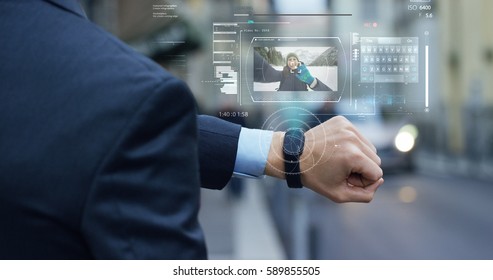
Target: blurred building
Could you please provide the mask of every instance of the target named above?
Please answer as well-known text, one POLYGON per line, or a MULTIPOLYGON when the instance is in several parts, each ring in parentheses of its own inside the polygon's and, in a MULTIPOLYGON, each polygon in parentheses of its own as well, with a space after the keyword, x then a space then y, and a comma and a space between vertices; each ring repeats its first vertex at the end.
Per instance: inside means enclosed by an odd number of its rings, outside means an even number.
POLYGON ((493 31, 493 19, 490 15, 493 11, 493 2, 486 0, 462 1, 441 1, 437 2, 440 14, 439 22, 441 49, 439 60, 440 66, 440 80, 441 88, 440 95, 444 113, 439 122, 435 122, 436 126, 443 126, 447 129, 444 136, 445 144, 445 153, 454 158, 467 159, 467 168, 472 174, 487 175, 491 176, 493 157, 493 31))
POLYGON ((211 57, 212 41, 212 19, 219 21, 230 21, 238 1, 214 0, 203 1, 199 0, 178 1, 152 0, 135 1, 131 0, 81 0, 89 18, 94 22, 124 41, 140 52, 156 61, 176 76, 186 81, 194 94, 200 108, 205 112, 217 111, 221 106, 217 87, 213 83, 214 77, 212 73, 211 57))
POLYGON ((354 25, 337 27, 339 32, 347 32, 363 28, 362 23, 378 23, 378 28, 392 36, 420 34, 427 29, 430 33, 430 44, 434 46, 430 51, 430 111, 425 114, 416 114, 414 117, 420 128, 419 145, 420 153, 419 158, 441 171, 491 178, 493 169, 493 79, 493 20, 491 14, 493 10, 493 2, 488 0, 467 1, 463 0, 434 0, 430 2, 433 6, 433 19, 418 18, 407 12, 407 5, 417 3, 406 0, 395 1, 389 0, 351 1, 335 0, 332 5, 336 11, 353 11, 354 25))

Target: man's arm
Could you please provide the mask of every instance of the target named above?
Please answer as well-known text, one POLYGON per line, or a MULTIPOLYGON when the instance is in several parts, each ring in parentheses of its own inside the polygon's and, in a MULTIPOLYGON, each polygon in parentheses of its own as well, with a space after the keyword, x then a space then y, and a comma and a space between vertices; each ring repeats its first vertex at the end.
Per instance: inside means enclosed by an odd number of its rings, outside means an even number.
MULTIPOLYGON (((305 133, 305 148, 300 160, 301 172, 301 177, 303 185, 324 196, 336 202, 367 202, 371 201, 376 190, 383 182, 383 173, 380 167, 380 159, 377 155, 375 147, 357 131, 355 127, 345 118, 339 116, 331 119, 311 129, 305 133)), ((258 157, 264 152, 249 154, 257 154, 256 159, 245 158, 248 151, 237 150, 241 126, 236 125, 210 116, 199 116, 199 152, 201 176, 201 183, 203 187, 218 189, 222 189, 228 182, 238 161, 243 161, 248 165, 257 164, 262 160, 266 160, 265 169, 266 175, 284 179, 284 162, 282 149, 284 132, 276 132, 272 134, 257 130, 257 135, 245 141, 257 143, 264 141, 271 141, 270 148, 265 150, 266 159, 258 157), (267 135, 272 135, 272 139, 260 139, 267 135)), ((255 147, 261 149, 261 145, 255 147)), ((258 173, 253 175, 258 177, 258 173)))
POLYGON ((203 235, 197 217, 200 201, 197 149, 196 116, 193 98, 185 84, 169 76, 160 80, 153 80, 158 84, 148 83, 153 92, 146 87, 139 87, 139 92, 149 92, 147 98, 138 107, 106 156, 101 161, 86 201, 81 221, 81 231, 92 256, 99 259, 203 259, 207 257, 203 235))
MULTIPOLYGON (((376 190, 383 182, 383 173, 380 167, 381 159, 377 156, 375 147, 359 133, 356 129, 346 118, 338 116, 331 119, 311 129, 305 133, 305 147, 300 159, 301 178, 303 185, 335 202, 367 202, 371 201, 376 190)), ((284 136, 284 132, 275 132, 273 138, 265 171, 267 175, 285 179, 282 146, 284 136)))
POLYGON ((222 189, 229 181, 233 173, 236 158, 241 127, 240 125, 234 124, 212 116, 200 115, 198 118, 198 146, 199 156, 200 176, 201 186, 205 188, 216 189, 222 189))

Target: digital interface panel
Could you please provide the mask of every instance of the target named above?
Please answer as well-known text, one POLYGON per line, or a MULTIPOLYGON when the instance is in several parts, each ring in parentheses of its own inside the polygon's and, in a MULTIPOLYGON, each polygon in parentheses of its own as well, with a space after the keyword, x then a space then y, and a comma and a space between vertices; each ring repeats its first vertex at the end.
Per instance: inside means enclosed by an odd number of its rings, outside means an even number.
MULTIPOLYGON (((347 115, 372 115, 379 114, 383 111, 398 114, 415 114, 429 111, 430 54, 434 46, 430 42, 430 33, 433 29, 432 1, 410 1, 399 6, 406 17, 412 19, 414 27, 398 29, 389 24, 393 19, 384 19, 375 20, 370 11, 368 15, 362 15, 360 10, 346 10, 342 13, 308 14, 256 14, 252 8, 244 7, 232 15, 233 21, 212 23, 213 59, 214 76, 217 80, 221 95, 236 96, 237 107, 242 107, 247 110, 275 102, 277 107, 298 106, 309 108, 313 104, 330 103, 331 113, 347 115), (295 57, 299 66, 292 69, 288 67, 288 57, 295 57)), ((313 105, 316 109, 324 105, 313 105)))
POLYGON ((419 79, 418 71, 419 51, 418 37, 364 37, 360 39, 361 44, 360 49, 361 56, 360 65, 360 82, 391 83, 418 83, 419 79))
POLYGON ((253 102, 330 102, 339 101, 341 96, 339 88, 344 87, 346 75, 346 60, 342 52, 340 52, 341 44, 338 38, 324 37, 311 38, 295 37, 253 37, 246 54, 244 78, 247 90, 246 94, 250 95, 253 102), (308 83, 299 79, 302 74, 306 74, 312 77, 314 82, 308 83), (288 64, 288 58, 294 59, 297 63, 292 70, 288 64))

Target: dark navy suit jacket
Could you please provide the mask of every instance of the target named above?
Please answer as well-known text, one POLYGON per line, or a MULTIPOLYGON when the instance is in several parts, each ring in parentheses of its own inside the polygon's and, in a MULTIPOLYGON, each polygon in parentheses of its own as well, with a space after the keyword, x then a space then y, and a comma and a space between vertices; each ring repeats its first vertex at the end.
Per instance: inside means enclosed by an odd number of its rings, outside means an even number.
POLYGON ((134 51, 87 20, 74 0, 1 0, 0 5, 0 156, 0 259, 89 259, 94 258, 125 259, 186 259, 207 258, 202 231, 197 220, 200 186, 222 188, 232 175, 240 127, 209 117, 196 117, 194 100, 186 85, 152 62, 134 51))

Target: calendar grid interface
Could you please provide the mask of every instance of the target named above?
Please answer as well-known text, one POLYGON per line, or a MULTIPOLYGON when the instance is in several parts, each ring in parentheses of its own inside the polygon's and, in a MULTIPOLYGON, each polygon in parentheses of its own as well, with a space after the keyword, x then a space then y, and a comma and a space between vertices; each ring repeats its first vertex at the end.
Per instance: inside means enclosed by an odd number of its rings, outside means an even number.
POLYGON ((418 69, 419 53, 418 37, 361 37, 361 59, 360 70, 362 83, 419 83, 418 69))

